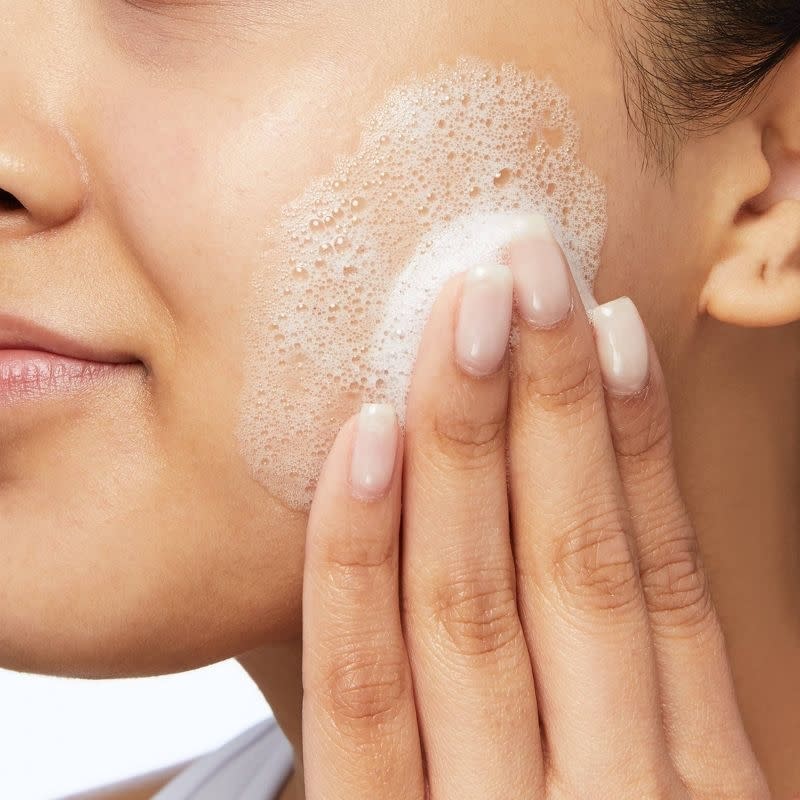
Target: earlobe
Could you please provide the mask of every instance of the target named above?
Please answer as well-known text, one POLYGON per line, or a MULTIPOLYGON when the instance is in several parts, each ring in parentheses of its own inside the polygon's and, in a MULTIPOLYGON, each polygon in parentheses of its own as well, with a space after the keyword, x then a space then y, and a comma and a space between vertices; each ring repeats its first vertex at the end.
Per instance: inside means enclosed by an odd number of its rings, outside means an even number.
POLYGON ((734 229, 724 251, 712 266, 700 297, 699 310, 701 314, 708 314, 723 322, 744 327, 774 327, 800 321, 800 200, 781 200, 763 210, 745 212, 733 223, 734 229))

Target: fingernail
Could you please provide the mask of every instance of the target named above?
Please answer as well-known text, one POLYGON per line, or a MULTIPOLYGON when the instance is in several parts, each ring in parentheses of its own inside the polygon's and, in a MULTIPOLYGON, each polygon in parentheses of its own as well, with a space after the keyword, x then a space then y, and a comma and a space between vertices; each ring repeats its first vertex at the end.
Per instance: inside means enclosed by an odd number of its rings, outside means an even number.
POLYGON ((464 280, 455 338, 455 350, 457 362, 462 369, 478 378, 496 373, 503 362, 509 340, 512 316, 513 284, 510 270, 502 264, 476 267, 467 273, 464 280))
POLYGON ((622 297, 593 309, 592 316, 596 337, 599 360, 606 387, 612 391, 621 394, 633 394, 644 388, 649 378, 649 355, 648 344, 644 325, 634 303, 627 297, 622 297))
POLYGON ((398 437, 395 411, 391 406, 380 404, 363 404, 359 415, 351 459, 350 474, 350 484, 354 495, 360 499, 367 500, 376 499, 385 494, 391 482, 394 469, 398 437))
POLYGON ((530 230, 510 246, 510 260, 513 272, 517 303, 521 316, 528 322, 538 327, 548 327, 556 324, 566 317, 572 306, 572 293, 566 258, 544 219, 532 216, 529 226, 530 230))

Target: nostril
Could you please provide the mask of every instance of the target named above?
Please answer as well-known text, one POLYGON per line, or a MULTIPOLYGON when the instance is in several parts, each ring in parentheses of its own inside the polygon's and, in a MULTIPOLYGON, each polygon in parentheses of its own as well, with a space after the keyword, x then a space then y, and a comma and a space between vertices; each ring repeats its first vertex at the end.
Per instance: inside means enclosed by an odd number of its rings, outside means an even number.
POLYGON ((24 205, 12 194, 4 190, 0 189, 0 212, 12 211, 16 211, 24 209, 24 205))

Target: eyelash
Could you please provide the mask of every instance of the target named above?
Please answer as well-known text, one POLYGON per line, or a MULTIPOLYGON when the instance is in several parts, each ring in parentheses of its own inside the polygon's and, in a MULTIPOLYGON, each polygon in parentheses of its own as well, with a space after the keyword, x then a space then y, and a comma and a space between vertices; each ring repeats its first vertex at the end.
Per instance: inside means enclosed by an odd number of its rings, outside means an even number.
POLYGON ((228 25, 234 28, 238 27, 268 23, 276 8, 288 5, 298 0, 263 0, 256 6, 249 0, 121 0, 121 2, 133 12, 151 13, 163 17, 171 17, 181 22, 191 23, 228 25))
POLYGON ((138 11, 162 14, 178 13, 182 10, 188 13, 194 12, 193 16, 201 17, 204 12, 211 13, 218 12, 224 8, 235 5, 236 0, 121 0, 124 4, 138 11))

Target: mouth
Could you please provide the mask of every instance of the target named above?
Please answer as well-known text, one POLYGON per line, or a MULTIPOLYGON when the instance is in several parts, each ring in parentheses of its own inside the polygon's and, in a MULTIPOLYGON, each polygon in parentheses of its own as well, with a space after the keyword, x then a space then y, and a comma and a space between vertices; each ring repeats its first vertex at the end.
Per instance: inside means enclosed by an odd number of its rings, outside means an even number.
POLYGON ((125 352, 97 345, 63 333, 47 329, 26 319, 0 314, 0 406, 14 405, 60 395, 80 393, 117 374, 143 365, 140 360, 125 352))

